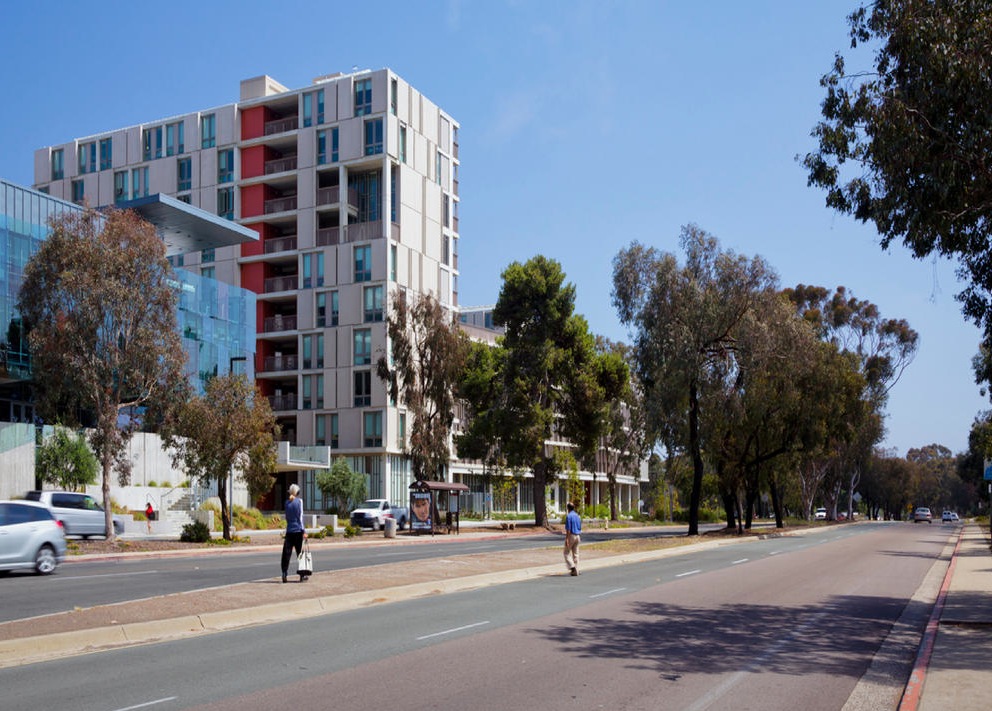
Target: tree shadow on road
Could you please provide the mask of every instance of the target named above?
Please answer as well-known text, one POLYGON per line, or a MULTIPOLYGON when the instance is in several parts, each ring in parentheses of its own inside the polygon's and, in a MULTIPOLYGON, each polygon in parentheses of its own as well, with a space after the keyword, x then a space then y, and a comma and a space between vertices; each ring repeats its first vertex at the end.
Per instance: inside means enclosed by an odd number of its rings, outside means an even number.
MULTIPOLYGON (((642 602, 631 604, 624 619, 578 618, 570 626, 535 629, 531 631, 560 645, 562 652, 584 658, 627 660, 629 668, 653 671, 670 680, 685 674, 702 672, 716 674, 740 671, 765 671, 791 675, 820 674, 860 676, 896 619, 908 608, 904 599, 851 596, 838 596, 824 605, 792 607, 753 605, 725 605, 715 609, 642 602)), ((910 601, 914 618, 925 620, 931 606, 910 601)))

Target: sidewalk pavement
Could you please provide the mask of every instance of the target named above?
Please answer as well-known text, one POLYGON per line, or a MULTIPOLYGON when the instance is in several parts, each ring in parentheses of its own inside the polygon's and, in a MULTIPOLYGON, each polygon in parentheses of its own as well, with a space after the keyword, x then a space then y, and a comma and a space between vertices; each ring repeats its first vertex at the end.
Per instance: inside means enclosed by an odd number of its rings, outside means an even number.
MULTIPOLYGON (((279 576, 215 589, 167 595, 145 600, 83 609, 0 624, 0 669, 114 648, 191 637, 250 626, 331 613, 425 596, 457 592, 544 576, 565 574, 560 547, 452 556, 342 570, 321 570, 321 552, 336 544, 311 541, 317 572, 305 583, 281 584, 279 576)), ((946 708, 962 711, 988 710, 992 676, 992 563, 987 530, 967 523, 962 528, 922 641, 914 669, 898 711, 935 711, 946 708)), ((680 555, 735 541, 728 539, 622 554, 609 553, 592 547, 583 548, 583 571, 680 555)), ((399 542, 430 545, 446 538, 413 537, 347 544, 377 546, 399 542)), ((460 540, 476 540, 522 534, 518 532, 471 531, 460 534, 460 540)), ((271 551, 276 570, 281 545, 250 547, 251 552, 271 551)), ((219 549, 231 554, 237 549, 219 549)))
POLYGON ((963 529, 922 642, 917 663, 899 711, 937 711, 942 708, 957 711, 985 711, 992 706, 992 567, 992 556, 988 529, 967 523, 963 529), (917 684, 919 688, 918 706, 913 695, 917 684))

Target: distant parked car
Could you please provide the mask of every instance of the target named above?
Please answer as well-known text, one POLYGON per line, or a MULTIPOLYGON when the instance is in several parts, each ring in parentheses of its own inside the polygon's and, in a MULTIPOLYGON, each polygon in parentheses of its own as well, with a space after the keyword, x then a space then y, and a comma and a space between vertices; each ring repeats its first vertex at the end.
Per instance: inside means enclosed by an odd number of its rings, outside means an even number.
POLYGON ((66 554, 66 543, 63 530, 48 508, 38 503, 25 501, 0 501, 0 577, 15 569, 33 569, 39 576, 53 573, 66 554))
POLYGON ((827 520, 827 511, 825 507, 821 507, 814 510, 814 520, 827 520))
POLYGON ((959 517, 956 512, 948 511, 944 511, 942 514, 942 522, 948 522, 955 523, 960 521, 959 517))
MULTIPOLYGON (((63 526, 66 535, 78 535, 85 539, 91 536, 105 536, 105 511, 93 497, 83 493, 59 491, 34 491, 25 493, 25 499, 38 502, 46 506, 63 526)), ((114 534, 121 534, 124 529, 124 521, 119 517, 113 517, 114 534)))
POLYGON ((925 521, 928 523, 932 523, 932 514, 929 508, 925 507, 918 507, 914 512, 913 518, 914 522, 918 522, 925 521))

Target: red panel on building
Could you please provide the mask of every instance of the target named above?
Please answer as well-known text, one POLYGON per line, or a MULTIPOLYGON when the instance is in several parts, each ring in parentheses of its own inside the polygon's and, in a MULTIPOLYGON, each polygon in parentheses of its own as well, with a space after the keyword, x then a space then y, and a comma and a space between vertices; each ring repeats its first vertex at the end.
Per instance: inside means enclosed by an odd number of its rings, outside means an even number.
POLYGON ((264 289, 264 264, 259 262, 241 265, 241 286, 257 294, 263 293, 264 289))
POLYGON ((244 148, 241 152, 241 175, 243 179, 248 179, 264 175, 264 165, 266 158, 266 147, 261 145, 244 148))
POLYGON ((256 224, 243 225, 246 227, 255 230, 259 235, 260 239, 256 241, 242 243, 241 248, 241 256, 244 257, 260 255, 264 253, 264 240, 268 237, 272 229, 267 223, 258 223, 256 224))
POLYGON ((258 106, 241 111, 241 140, 248 140, 264 136, 264 129, 268 111, 267 107, 262 106, 258 106))
POLYGON ((265 186, 262 184, 248 185, 241 188, 241 214, 243 218, 258 216, 262 215, 264 211, 265 193, 265 186))

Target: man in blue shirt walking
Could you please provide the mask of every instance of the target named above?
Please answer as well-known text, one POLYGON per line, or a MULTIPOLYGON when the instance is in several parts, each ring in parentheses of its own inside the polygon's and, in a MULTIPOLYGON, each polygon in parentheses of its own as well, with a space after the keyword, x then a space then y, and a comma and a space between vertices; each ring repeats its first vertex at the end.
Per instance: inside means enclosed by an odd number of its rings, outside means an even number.
POLYGON ((564 559, 571 576, 577 576, 578 572, 577 568, 578 564, 578 553, 581 531, 581 519, 572 502, 567 502, 567 513, 565 523, 565 528, 566 534, 564 548, 564 559))

